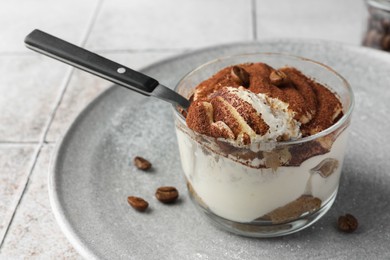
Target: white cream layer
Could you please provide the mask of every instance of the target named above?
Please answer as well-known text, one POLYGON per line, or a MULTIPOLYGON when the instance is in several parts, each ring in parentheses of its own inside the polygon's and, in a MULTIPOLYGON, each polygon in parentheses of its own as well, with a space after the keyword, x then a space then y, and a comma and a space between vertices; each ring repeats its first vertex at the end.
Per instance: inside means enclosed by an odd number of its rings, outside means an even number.
POLYGON ((248 167, 222 156, 205 154, 200 145, 180 129, 176 129, 183 170, 188 180, 197 194, 213 213, 229 220, 241 222, 250 222, 298 198, 307 192, 307 187, 310 187, 312 196, 320 198, 323 202, 328 200, 337 189, 347 140, 347 128, 335 141, 330 152, 326 154, 313 157, 305 161, 298 167, 279 167, 275 172, 271 169, 256 169, 248 167), (333 158, 339 161, 339 167, 331 176, 324 178, 316 174, 311 176, 310 170, 327 158, 333 158))
POLYGON ((287 108, 290 105, 276 98, 272 98, 262 93, 256 94, 243 88, 239 88, 227 87, 228 92, 235 95, 252 106, 257 112, 269 127, 269 129, 267 133, 263 135, 255 135, 251 142, 267 141, 271 140, 276 141, 279 137, 284 136, 287 140, 296 139, 301 136, 300 127, 300 123, 294 119, 294 112, 287 108))

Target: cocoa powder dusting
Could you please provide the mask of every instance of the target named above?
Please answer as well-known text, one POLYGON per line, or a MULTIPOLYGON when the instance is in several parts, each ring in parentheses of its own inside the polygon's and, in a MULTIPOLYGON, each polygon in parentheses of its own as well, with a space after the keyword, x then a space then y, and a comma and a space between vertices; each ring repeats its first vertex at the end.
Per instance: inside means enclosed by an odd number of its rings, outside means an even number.
MULTIPOLYGON (((291 67, 286 67, 279 69, 288 79, 283 79, 283 87, 279 87, 281 83, 276 81, 270 77, 272 73, 275 73, 275 69, 264 63, 246 63, 233 66, 227 67, 218 72, 210 78, 200 83, 197 87, 194 94, 194 101, 189 110, 188 115, 186 120, 189 127, 199 133, 215 137, 222 137, 215 134, 219 131, 213 131, 214 135, 210 135, 213 122, 222 121, 231 129, 236 138, 243 128, 234 116, 230 115, 229 106, 235 108, 240 115, 254 132, 261 135, 268 131, 268 127, 257 112, 253 113, 246 102, 233 100, 229 95, 216 98, 216 95, 221 95, 220 91, 225 87, 239 88, 243 82, 240 77, 245 78, 246 89, 256 94, 262 93, 282 101, 289 104, 289 109, 295 112, 295 119, 301 123, 302 137, 315 134, 333 125, 342 115, 342 106, 336 95, 324 86, 314 81, 295 68, 291 67), (199 105, 198 101, 206 101, 211 103, 211 107, 206 107, 199 105), (246 76, 239 76, 241 72, 246 76), (236 74, 231 72, 236 70, 236 74), (246 81, 247 77, 251 80, 246 81)), ((226 128, 223 135, 227 136, 226 128)))

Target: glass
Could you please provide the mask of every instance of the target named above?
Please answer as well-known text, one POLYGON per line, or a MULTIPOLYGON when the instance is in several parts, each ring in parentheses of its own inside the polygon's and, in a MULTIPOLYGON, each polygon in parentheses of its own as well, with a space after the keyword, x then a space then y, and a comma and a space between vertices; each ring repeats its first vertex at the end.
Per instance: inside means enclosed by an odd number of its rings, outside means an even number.
POLYGON ((386 51, 390 51, 390 0, 366 0, 366 4, 368 11, 368 17, 367 24, 362 44, 366 46, 386 51))
POLYGON ((272 237, 290 234, 311 225, 328 211, 333 203, 337 193, 347 140, 350 120, 353 107, 353 96, 351 88, 344 78, 330 68, 317 62, 303 58, 283 54, 269 53, 260 53, 227 57, 218 59, 205 64, 186 75, 176 86, 176 91, 186 97, 190 97, 195 87, 201 82, 227 66, 250 62, 263 62, 275 68, 286 66, 293 66, 312 78, 326 86, 338 95, 343 106, 344 115, 336 124, 317 134, 293 141, 273 142, 261 142, 253 144, 247 148, 237 148, 222 140, 198 134, 187 127, 185 119, 178 109, 174 106, 175 124, 182 165, 190 196, 197 207, 215 224, 225 230, 241 235, 255 237, 272 237))

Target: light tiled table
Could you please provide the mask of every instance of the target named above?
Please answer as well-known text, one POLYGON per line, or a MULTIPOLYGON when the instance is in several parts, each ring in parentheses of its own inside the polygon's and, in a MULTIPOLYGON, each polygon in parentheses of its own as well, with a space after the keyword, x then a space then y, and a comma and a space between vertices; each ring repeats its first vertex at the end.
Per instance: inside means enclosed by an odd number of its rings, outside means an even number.
POLYGON ((359 45, 366 13, 363 0, 294 0, 107 0, 61 1, 39 0, 0 0, 0 258, 67 258, 76 259, 81 258, 60 231, 51 212, 47 190, 47 172, 54 146, 71 122, 84 107, 100 93, 109 87, 110 83, 30 51, 24 47, 23 38, 35 27, 85 47, 133 68, 137 69, 167 57, 213 45, 276 38, 309 38, 330 40, 359 45))

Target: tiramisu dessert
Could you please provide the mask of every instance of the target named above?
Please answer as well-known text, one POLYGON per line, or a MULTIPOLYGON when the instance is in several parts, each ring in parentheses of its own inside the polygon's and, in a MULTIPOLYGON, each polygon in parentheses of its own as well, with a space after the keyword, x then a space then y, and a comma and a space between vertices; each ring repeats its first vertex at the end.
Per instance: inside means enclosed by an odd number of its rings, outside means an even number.
POLYGON ((191 195, 201 207, 226 220, 243 223, 261 222, 275 224, 286 223, 316 212, 336 196, 347 137, 344 126, 316 138, 316 134, 328 129, 339 121, 343 116, 343 106, 338 96, 331 88, 316 81, 294 67, 288 66, 274 68, 261 62, 238 64, 226 67, 202 82, 193 89, 190 108, 184 114, 186 126, 177 123, 177 133, 182 165, 191 195))

